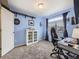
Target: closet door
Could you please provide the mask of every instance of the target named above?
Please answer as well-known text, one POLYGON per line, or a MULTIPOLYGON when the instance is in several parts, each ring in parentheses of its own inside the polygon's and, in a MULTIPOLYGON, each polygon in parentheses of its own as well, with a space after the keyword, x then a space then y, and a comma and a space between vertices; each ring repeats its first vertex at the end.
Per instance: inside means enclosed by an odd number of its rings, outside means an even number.
POLYGON ((14 32, 13 34, 14 30, 14 14, 11 12, 2 7, 1 8, 1 38, 2 46, 1 44, 2 48, 2 52, 1 50, 2 57, 4 55, 14 48, 14 32))

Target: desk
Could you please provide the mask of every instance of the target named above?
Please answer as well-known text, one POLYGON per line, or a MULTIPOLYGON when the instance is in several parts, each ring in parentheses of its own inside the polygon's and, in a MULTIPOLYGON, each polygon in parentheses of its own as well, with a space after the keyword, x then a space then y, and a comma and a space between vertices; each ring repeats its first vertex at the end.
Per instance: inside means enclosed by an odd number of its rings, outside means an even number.
POLYGON ((58 47, 68 51, 74 54, 79 55, 79 46, 75 48, 76 47, 71 47, 67 45, 70 44, 64 41, 72 41, 72 38, 67 38, 65 39, 64 39, 58 42, 58 47))

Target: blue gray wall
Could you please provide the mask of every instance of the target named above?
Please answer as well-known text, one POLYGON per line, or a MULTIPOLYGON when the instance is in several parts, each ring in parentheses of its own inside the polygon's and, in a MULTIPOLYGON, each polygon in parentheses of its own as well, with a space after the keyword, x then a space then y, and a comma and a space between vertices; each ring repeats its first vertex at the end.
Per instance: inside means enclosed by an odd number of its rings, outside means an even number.
MULTIPOLYGON (((22 15, 18 15, 14 17, 17 18, 20 20, 20 24, 19 25, 15 25, 14 27, 15 35, 14 37, 15 41, 15 46, 17 46, 22 45, 26 43, 26 29, 30 27, 28 24, 28 20, 32 19, 31 18, 26 16, 26 17, 22 15)), ((35 18, 37 19, 33 19, 34 21, 34 27, 37 31, 38 29, 38 41, 42 40, 43 38, 44 40, 45 32, 45 28, 44 30, 45 24, 44 22, 46 21, 42 18, 40 17, 35 18), (41 22, 41 27, 40 25, 41 22)))

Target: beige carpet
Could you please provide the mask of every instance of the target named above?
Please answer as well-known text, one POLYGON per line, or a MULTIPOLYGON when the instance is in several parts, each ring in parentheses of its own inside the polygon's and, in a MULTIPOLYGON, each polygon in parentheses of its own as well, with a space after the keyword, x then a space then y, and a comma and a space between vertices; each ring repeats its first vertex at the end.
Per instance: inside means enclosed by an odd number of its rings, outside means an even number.
POLYGON ((52 52, 53 47, 52 43, 45 41, 41 41, 32 45, 27 46, 23 46, 15 48, 10 52, 4 56, 0 58, 1 59, 58 59, 54 57, 50 57, 50 53, 52 52))
POLYGON ((42 41, 37 43, 36 43, 32 45, 27 46, 23 46, 15 48, 10 52, 4 56, 0 58, 1 59, 57 59, 55 58, 50 57, 50 53, 51 53, 53 48, 52 44, 46 41, 42 41))

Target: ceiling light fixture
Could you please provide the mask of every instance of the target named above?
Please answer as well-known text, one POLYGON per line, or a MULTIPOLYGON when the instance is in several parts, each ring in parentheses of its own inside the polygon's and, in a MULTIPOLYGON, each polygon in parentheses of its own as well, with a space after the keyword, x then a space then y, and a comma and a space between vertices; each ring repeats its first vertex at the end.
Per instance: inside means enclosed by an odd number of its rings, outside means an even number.
POLYGON ((44 4, 42 3, 38 3, 38 7, 41 8, 43 8, 44 4))
POLYGON ((39 8, 43 8, 44 7, 44 3, 39 1, 39 0, 37 2, 38 9, 39 8))

